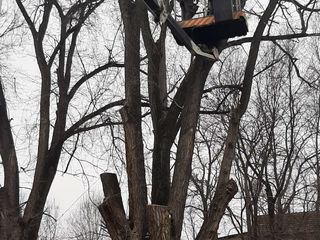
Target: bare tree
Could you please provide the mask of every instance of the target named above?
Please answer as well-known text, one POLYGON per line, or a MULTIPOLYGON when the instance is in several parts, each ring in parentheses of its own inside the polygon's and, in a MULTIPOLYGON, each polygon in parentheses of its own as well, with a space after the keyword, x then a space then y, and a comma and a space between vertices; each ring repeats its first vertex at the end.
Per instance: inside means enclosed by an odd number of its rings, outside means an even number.
MULTIPOLYGON (((297 45, 293 42, 284 42, 282 46, 275 44, 270 44, 266 50, 272 52, 269 58, 265 58, 266 66, 257 78, 256 89, 249 112, 245 117, 241 128, 238 149, 238 159, 237 164, 241 172, 242 180, 241 188, 245 200, 246 218, 250 239, 257 239, 259 230, 257 215, 269 215, 270 233, 274 233, 272 238, 277 239, 285 232, 287 222, 282 222, 277 215, 301 211, 311 211, 313 202, 312 196, 315 192, 312 181, 308 180, 315 175, 311 169, 316 170, 316 163, 317 149, 313 148, 315 135, 314 126, 317 120, 313 120, 315 114, 311 109, 315 98, 310 97, 311 93, 317 89, 317 85, 312 83, 312 77, 308 83, 302 74, 297 73, 296 70, 301 69, 295 59, 297 52, 297 45)), ((303 73, 307 76, 313 71, 309 70, 303 73)))
MULTIPOLYGON (((127 171, 129 200, 129 213, 125 213, 120 187, 116 175, 108 173, 102 174, 101 178, 104 186, 105 200, 99 207, 112 239, 181 239, 190 179, 195 185, 200 182, 192 174, 195 142, 205 85, 210 72, 216 70, 217 61, 197 56, 192 56, 190 65, 183 76, 179 85, 176 78, 172 89, 167 89, 166 32, 165 24, 160 27, 160 31, 155 36, 142 0, 131 1, 119 0, 120 12, 123 23, 124 43, 124 62, 116 61, 111 48, 107 48, 104 61, 91 66, 78 47, 78 43, 86 39, 83 31, 92 24, 94 13, 102 6, 103 0, 70 1, 69 4, 55 0, 45 0, 35 5, 19 0, 15 0, 29 28, 32 38, 41 81, 39 112, 39 125, 36 167, 30 194, 23 208, 19 202, 19 184, 18 161, 4 95, 1 86, 0 99, 0 152, 5 174, 4 186, 0 188, 0 233, 5 239, 36 239, 50 188, 58 168, 63 150, 69 139, 78 141, 79 134, 102 127, 123 123, 126 153, 125 162, 127 171), (113 100, 98 84, 96 94, 91 94, 89 86, 90 100, 82 110, 73 107, 78 93, 85 94, 83 88, 102 73, 113 68, 124 68, 123 75, 118 72, 110 75, 115 79, 124 79, 124 99, 113 100), (150 115, 153 131, 151 199, 152 205, 148 205, 148 186, 146 176, 145 140, 143 119, 150 115), (143 85, 145 79, 148 84, 148 99, 144 98, 143 85), (140 37, 142 36, 147 56, 142 56, 140 37), (111 109, 120 106, 121 122, 118 115, 111 109), (144 107, 148 107, 151 112, 143 112, 144 107), (147 63, 147 73, 142 64, 147 63), (52 33, 58 27, 58 32, 52 33)), ((286 54, 286 49, 282 46, 283 40, 314 36, 318 33, 309 32, 310 19, 317 13, 317 2, 313 1, 304 4, 294 1, 271 0, 258 7, 260 11, 252 11, 257 17, 256 29, 252 29, 253 36, 221 43, 222 54, 238 50, 237 45, 248 44, 249 53, 242 66, 243 74, 235 86, 221 86, 230 90, 231 94, 218 94, 214 106, 207 106, 203 113, 226 113, 223 124, 225 131, 220 140, 219 168, 214 173, 217 177, 214 196, 205 197, 206 209, 200 229, 195 229, 195 239, 216 239, 219 224, 230 201, 238 190, 237 184, 231 177, 232 164, 234 160, 240 122, 248 107, 253 80, 257 75, 257 61, 265 55, 259 56, 260 46, 263 41, 272 41, 286 54), (277 22, 284 19, 288 25, 291 32, 285 35, 275 34, 277 22), (289 22, 287 8, 296 8, 296 16, 300 19, 299 24, 289 22)), ((208 87, 208 91, 215 97, 217 87, 208 87)), ((290 58, 293 68, 297 70, 294 58, 290 58)), ((71 150, 71 160, 74 155, 71 150)))
MULTIPOLYGON (((139 13, 144 9, 140 1, 130 3, 119 1, 124 22, 126 43, 125 47, 126 55, 125 59, 127 71, 126 78, 126 108, 121 111, 132 112, 131 117, 122 114, 125 126, 126 140, 128 184, 129 190, 129 219, 127 223, 122 204, 116 207, 116 203, 112 203, 120 192, 115 178, 107 175, 102 176, 105 189, 105 201, 100 207, 105 220, 109 223, 110 236, 114 239, 123 239, 127 238, 140 239, 146 237, 149 218, 155 217, 148 214, 154 206, 146 206, 144 170, 139 172, 138 168, 144 168, 144 163, 142 151, 141 126, 137 122, 131 125, 131 121, 141 118, 139 104, 140 94, 138 64, 140 48, 138 42, 140 32, 138 24, 142 22, 138 16, 144 16, 139 13), (135 88, 131 88, 134 81, 136 81, 135 88), (112 223, 112 219, 118 219, 118 221, 112 223), (135 70, 131 69, 136 64, 135 70), (137 172, 141 175, 136 176, 137 172), (135 29, 135 33, 131 32, 135 29), (131 60, 135 57, 135 61, 131 60)), ((159 161, 160 166, 170 166, 170 151, 179 133, 177 142, 174 169, 172 173, 171 188, 154 188, 159 186, 156 181, 162 181, 161 186, 171 186, 166 177, 161 180, 153 175, 152 191, 160 191, 159 195, 168 196, 168 202, 153 195, 152 202, 169 207, 172 216, 171 233, 171 239, 180 239, 189 181, 191 177, 193 151, 195 135, 200 109, 200 104, 207 76, 214 62, 200 57, 195 57, 192 62, 182 82, 178 88, 168 109, 163 117, 157 118, 152 110, 153 123, 159 121, 162 137, 162 143, 155 145, 155 149, 160 146, 163 152, 160 159, 153 158, 153 174, 162 174, 162 176, 170 176, 169 168, 155 168, 155 161, 159 161)), ((279 1, 270 1, 264 10, 253 36, 250 40, 251 45, 241 89, 241 95, 231 111, 226 138, 224 143, 225 147, 215 194, 211 202, 209 211, 198 234, 197 239, 216 239, 219 223, 228 203, 237 191, 236 183, 229 178, 237 139, 240 120, 247 108, 250 96, 252 82, 260 44, 263 39, 263 34, 269 20, 273 18, 275 11, 279 5, 279 1)), ((146 41, 145 37, 146 48, 153 46, 158 50, 155 56, 161 52, 159 45, 153 45, 161 42, 146 41)), ((150 84, 164 82, 159 77, 157 82, 148 74, 150 84)), ((153 52, 148 53, 149 64, 153 64, 152 60, 153 52)), ((163 92, 160 84, 152 85, 159 88, 158 92, 163 92)), ((144 25, 148 19, 143 19, 143 34, 146 30, 144 25)), ((241 43, 241 40, 229 44, 228 46, 241 43)), ((156 133, 158 127, 153 125, 156 133)), ((121 197, 117 197, 117 201, 121 201, 121 197)), ((148 232, 152 236, 156 233, 148 232)), ((162 103, 160 98, 159 107, 162 103)), ((156 105, 151 104, 151 108, 156 105)))
POLYGON ((0 94, 0 133, 0 151, 4 172, 4 185, 0 189, 0 234, 2 239, 37 239, 40 225, 49 191, 55 176, 64 144, 67 140, 84 132, 103 126, 112 125, 111 120, 105 113, 109 109, 122 104, 122 100, 98 105, 97 96, 92 95, 91 101, 87 105, 84 111, 72 116, 72 102, 88 81, 92 81, 95 77, 108 69, 121 67, 124 65, 117 62, 110 56, 113 52, 109 51, 109 60, 94 66, 90 65, 82 66, 82 72, 75 72, 76 63, 84 63, 84 59, 78 48, 79 38, 84 36, 83 32, 98 7, 102 5, 103 1, 74 1, 64 5, 58 1, 49 1, 45 0, 36 5, 29 5, 21 0, 16 2, 30 30, 33 41, 36 59, 39 67, 41 83, 39 111, 39 124, 37 156, 36 165, 32 188, 25 205, 20 205, 19 198, 19 173, 18 161, 11 128, 2 83, 0 94), (51 102, 52 98, 56 99, 56 103, 51 102), (58 33, 51 33, 58 28, 58 33), (56 111, 53 118, 52 111, 56 111))

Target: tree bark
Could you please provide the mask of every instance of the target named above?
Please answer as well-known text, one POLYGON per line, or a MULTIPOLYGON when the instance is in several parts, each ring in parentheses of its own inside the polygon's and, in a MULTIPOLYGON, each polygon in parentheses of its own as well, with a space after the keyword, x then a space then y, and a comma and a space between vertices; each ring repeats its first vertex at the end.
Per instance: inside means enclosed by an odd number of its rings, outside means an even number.
POLYGON ((146 8, 143 8, 142 23, 142 35, 147 52, 148 62, 148 91, 153 128, 154 138, 154 143, 152 169, 152 195, 151 200, 153 204, 167 205, 170 187, 170 155, 171 141, 168 142, 163 133, 163 127, 161 123, 166 116, 167 100, 167 89, 166 66, 165 42, 166 36, 166 24, 161 25, 160 35, 158 40, 154 41, 150 28, 148 16, 146 8))
POLYGON ((218 195, 216 193, 213 200, 213 203, 211 203, 209 212, 210 212, 209 216, 205 222, 203 224, 196 238, 196 240, 216 240, 217 238, 217 232, 219 225, 221 219, 224 214, 227 207, 229 203, 233 198, 236 193, 237 193, 238 189, 236 182, 232 179, 228 181, 225 191, 218 195), (210 214, 213 213, 214 211, 214 214, 210 214))
POLYGON ((126 104, 120 111, 124 126, 125 138, 126 156, 129 196, 129 208, 130 210, 129 217, 131 232, 131 238, 140 240, 144 238, 146 233, 146 215, 147 193, 145 175, 145 169, 143 147, 141 123, 141 105, 140 82, 140 24, 143 2, 139 0, 132 2, 124 0, 119 0, 119 3, 125 30, 125 57, 124 62, 126 63, 125 68, 125 90, 126 104))
POLYGON ((143 152, 143 146, 142 141, 140 119, 139 122, 133 120, 131 115, 129 115, 127 107, 121 108, 121 115, 124 123, 125 135, 126 154, 127 170, 128 179, 129 199, 129 204, 130 214, 129 218, 131 231, 131 239, 141 239, 145 236, 146 232, 145 219, 145 214, 147 199, 147 195, 145 175, 144 161, 143 152))
POLYGON ((112 240, 121 240, 130 239, 130 229, 129 224, 126 218, 122 200, 121 193, 118 181, 116 175, 111 173, 104 173, 100 175, 100 176, 103 187, 104 194, 105 198, 102 204, 98 208, 106 224, 108 231, 112 240))
POLYGON ((209 215, 205 220, 197 237, 197 239, 217 239, 217 234, 218 226, 228 204, 236 193, 238 189, 236 184, 233 179, 229 180, 232 163, 235 153, 235 148, 238 137, 238 132, 240 121, 239 114, 234 111, 231 114, 225 146, 223 158, 221 163, 219 176, 216 191, 213 199, 210 205, 209 215))
POLYGON ((208 59, 200 57, 196 57, 194 60, 186 78, 190 78, 191 84, 186 90, 186 96, 185 103, 181 115, 181 126, 174 171, 168 206, 172 209, 173 224, 174 232, 173 239, 180 239, 181 233, 186 199, 189 182, 191 175, 191 169, 195 134, 199 116, 200 104, 205 82, 209 72, 214 62, 208 59))
POLYGON ((147 221, 149 237, 152 240, 169 240, 171 235, 171 217, 169 207, 165 206, 157 205, 148 205, 147 208, 147 221))
POLYGON ((4 240, 17 238, 21 233, 21 228, 20 224, 21 220, 20 212, 19 199, 19 181, 18 166, 16 152, 12 134, 11 130, 10 121, 8 117, 7 111, 7 107, 2 85, 0 78, 0 154, 4 170, 4 186, 0 188, 0 236, 2 236, 4 240))
POLYGON ((1 239, 4 240, 11 240, 20 239, 22 231, 22 226, 20 225, 21 221, 21 219, 20 215, 16 213, 16 209, 20 209, 18 207, 14 208, 13 208, 11 203, 9 202, 9 198, 7 189, 5 187, 1 187, 0 190, 0 231, 1 239))

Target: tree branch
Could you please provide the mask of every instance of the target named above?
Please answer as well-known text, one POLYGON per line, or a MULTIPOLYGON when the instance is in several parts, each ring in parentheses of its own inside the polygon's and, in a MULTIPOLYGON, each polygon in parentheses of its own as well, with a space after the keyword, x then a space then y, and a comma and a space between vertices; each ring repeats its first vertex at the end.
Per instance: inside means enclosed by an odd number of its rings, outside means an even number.
MULTIPOLYGON (((261 41, 270 41, 285 40, 296 39, 310 37, 316 37, 320 36, 320 33, 294 33, 292 34, 281 35, 273 36, 263 36, 261 37, 261 41)), ((242 38, 238 40, 228 42, 225 47, 226 48, 239 45, 246 43, 250 43, 253 41, 254 37, 255 36, 251 37, 242 38)))
POLYGON ((4 201, 7 201, 6 207, 8 207, 7 211, 11 212, 12 216, 19 217, 19 183, 18 166, 16 152, 9 119, 7 113, 7 107, 2 85, 1 78, 0 79, 0 154, 4 170, 4 186, 6 194, 7 199, 4 201))
POLYGON ((27 23, 29 28, 30 28, 32 35, 35 36, 37 35, 37 32, 33 22, 32 21, 21 1, 22 0, 16 0, 16 2, 23 16, 27 23))
POLYGON ((71 136, 79 132, 79 130, 82 132, 86 130, 84 129, 90 130, 88 129, 93 129, 96 127, 88 127, 82 128, 82 130, 79 129, 80 127, 81 126, 90 120, 99 115, 107 110, 116 106, 120 106, 124 105, 125 101, 126 100, 119 100, 108 104, 101 108, 83 117, 74 124, 66 131, 65 136, 65 140, 71 136))
POLYGON ((104 65, 99 67, 87 74, 81 78, 77 82, 71 89, 69 92, 68 96, 69 100, 70 101, 73 97, 77 91, 82 85, 84 83, 91 78, 102 71, 112 67, 123 67, 126 65, 121 63, 110 61, 112 62, 109 62, 104 65))

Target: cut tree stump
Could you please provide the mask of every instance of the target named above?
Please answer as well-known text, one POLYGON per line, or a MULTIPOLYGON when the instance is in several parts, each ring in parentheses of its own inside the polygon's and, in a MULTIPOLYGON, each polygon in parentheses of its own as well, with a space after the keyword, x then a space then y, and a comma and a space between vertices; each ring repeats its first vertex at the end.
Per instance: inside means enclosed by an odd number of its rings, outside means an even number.
POLYGON ((156 205, 148 205, 146 209, 147 221, 148 227, 149 239, 154 240, 169 240, 171 236, 171 218, 170 209, 168 206, 156 205))
POLYGON ((103 187, 104 195, 105 197, 103 202, 98 208, 106 224, 108 231, 112 240, 119 240, 130 239, 130 229, 128 221, 126 218, 122 200, 121 193, 119 185, 116 174, 110 173, 104 173, 100 175, 100 176, 103 187))

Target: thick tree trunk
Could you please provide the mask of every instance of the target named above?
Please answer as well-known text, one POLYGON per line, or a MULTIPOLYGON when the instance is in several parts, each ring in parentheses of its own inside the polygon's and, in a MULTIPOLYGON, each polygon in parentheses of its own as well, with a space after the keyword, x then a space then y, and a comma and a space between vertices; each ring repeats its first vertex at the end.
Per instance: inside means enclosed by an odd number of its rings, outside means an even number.
POLYGON ((130 116, 126 107, 121 109, 121 115, 124 122, 125 136, 126 153, 127 171, 128 178, 129 200, 130 217, 129 218, 130 222, 131 234, 131 239, 143 239, 146 233, 145 215, 147 200, 147 195, 144 164, 143 147, 142 141, 140 119, 139 122, 133 120, 130 116))
POLYGON ((148 205, 147 208, 147 221, 149 237, 150 240, 170 240, 171 232, 171 218, 170 211, 169 207, 165 206, 157 205, 148 205))
POLYGON ((181 127, 176 158, 175 166, 169 200, 169 204, 168 204, 172 211, 173 222, 174 226, 174 239, 180 239, 181 232, 188 187, 191 174, 192 159, 193 153, 195 133, 198 120, 201 100, 205 82, 213 63, 213 61, 200 57, 196 57, 186 77, 192 81, 190 85, 186 90, 187 97, 181 114, 181 127))
POLYGON ((165 24, 161 26, 161 30, 159 38, 155 43, 150 29, 148 16, 145 8, 144 10, 142 24, 142 35, 146 48, 148 60, 148 90, 154 136, 154 141, 152 173, 152 194, 151 200, 153 204, 167 205, 170 186, 170 151, 172 143, 166 139, 163 129, 162 122, 166 116, 167 99, 166 60, 165 48, 166 30, 167 28, 165 24))
POLYGON ((22 228, 20 215, 16 213, 15 208, 12 208, 12 207, 8 199, 9 199, 8 193, 5 187, 1 187, 3 188, 0 188, 0 232, 1 240, 21 240, 22 228))
POLYGON ((39 159, 37 163, 36 174, 33 184, 31 192, 29 196, 25 211, 23 217, 24 228, 23 239, 30 240, 35 240, 38 238, 38 234, 44 210, 48 194, 53 181, 55 176, 62 149, 62 142, 60 145, 56 146, 48 151, 47 155, 45 159, 39 159))
POLYGON ((167 105, 166 97, 167 91, 166 81, 165 36, 166 36, 165 32, 166 28, 163 28, 161 36, 157 43, 156 43, 152 58, 148 65, 148 73, 150 76, 148 80, 148 87, 152 120, 153 120, 154 132, 154 144, 152 172, 152 203, 156 204, 165 205, 168 203, 169 192, 170 188, 170 151, 171 145, 163 135, 161 122, 165 117, 165 113, 167 105))
POLYGON ((143 4, 141 0, 138 0, 134 2, 123 0, 119 0, 119 3, 124 24, 125 34, 125 90, 126 104, 120 111, 124 126, 125 137, 126 157, 128 181, 129 199, 129 208, 130 210, 129 217, 131 232, 131 238, 139 240, 143 239, 146 233, 146 215, 147 193, 145 175, 145 169, 143 147, 141 123, 141 105, 140 82, 140 27, 141 13, 143 4))
POLYGON ((231 180, 228 181, 226 189, 218 195, 216 193, 212 203, 210 206, 209 215, 208 217, 202 226, 200 231, 196 239, 199 240, 216 240, 217 238, 217 232, 221 219, 224 214, 228 204, 233 198, 236 193, 237 193, 238 189, 237 185, 235 181, 231 179, 231 180))
MULTIPOLYGON (((59 128, 54 128, 53 133, 53 137, 50 148, 49 145, 50 113, 50 104, 51 74, 50 69, 43 59, 43 61, 38 60, 38 63, 41 74, 42 85, 41 86, 40 115, 40 122, 39 137, 36 168, 32 188, 24 211, 23 220, 25 226, 23 234, 24 239, 33 240, 37 240, 40 226, 47 198, 56 173, 63 145, 64 139, 65 122, 66 116, 67 106, 59 107, 58 104, 57 115, 59 116, 56 121, 56 126, 59 125, 59 128)), ((42 46, 37 46, 42 43, 36 43, 36 56, 42 56, 43 52, 42 46)))

